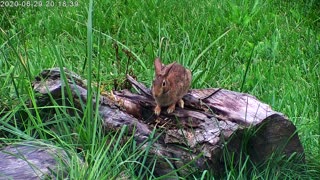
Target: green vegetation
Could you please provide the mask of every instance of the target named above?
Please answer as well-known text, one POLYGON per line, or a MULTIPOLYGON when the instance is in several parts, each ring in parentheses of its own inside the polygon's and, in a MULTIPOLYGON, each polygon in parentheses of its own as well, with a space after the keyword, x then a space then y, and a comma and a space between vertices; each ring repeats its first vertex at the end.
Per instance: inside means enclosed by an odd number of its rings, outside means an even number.
MULTIPOLYGON (((37 108, 31 82, 44 69, 54 67, 66 67, 91 81, 103 85, 105 92, 115 88, 115 84, 121 85, 127 73, 133 74, 140 81, 150 86, 153 78, 153 59, 161 54, 164 64, 175 60, 193 70, 193 88, 221 87, 227 89, 249 93, 272 106, 274 110, 284 113, 296 126, 306 154, 307 165, 277 164, 277 159, 272 159, 265 169, 244 167, 251 162, 247 158, 237 167, 226 167, 225 179, 284 179, 317 179, 320 173, 320 79, 320 3, 316 0, 298 1, 256 0, 238 0, 222 1, 216 0, 194 1, 155 1, 132 1, 128 0, 110 1, 93 1, 92 19, 90 13, 90 3, 84 0, 67 0, 68 8, 56 2, 53 7, 45 7, 47 1, 42 1, 43 7, 0 7, 0 96, 0 141, 4 144, 27 139, 42 139, 50 141, 69 150, 71 154, 76 154, 84 159, 85 167, 81 166, 77 160, 71 160, 72 165, 68 166, 71 179, 112 179, 120 176, 124 177, 137 178, 135 172, 140 172, 140 177, 153 178, 152 169, 147 171, 145 165, 138 161, 149 152, 141 152, 132 139, 128 139, 126 144, 120 146, 122 135, 126 133, 125 128, 118 131, 116 135, 112 134, 103 135, 96 109, 87 108, 84 118, 71 106, 60 106, 53 100, 55 116, 43 122, 43 108, 37 108), (71 7, 71 2, 77 2, 78 6, 71 7), (69 111, 73 111, 76 116, 70 116, 69 111), (32 102, 33 109, 26 104, 32 102)), ((192 174, 189 178, 197 178, 209 179, 215 176, 208 171, 192 174)), ((102 88, 93 88, 92 91, 98 91, 102 88)))

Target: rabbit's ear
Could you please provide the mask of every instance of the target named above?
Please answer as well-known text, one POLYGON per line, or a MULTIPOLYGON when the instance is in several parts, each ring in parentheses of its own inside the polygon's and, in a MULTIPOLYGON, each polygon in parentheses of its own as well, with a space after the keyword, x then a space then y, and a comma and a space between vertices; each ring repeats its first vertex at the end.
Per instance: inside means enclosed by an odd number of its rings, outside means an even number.
POLYGON ((162 68, 162 64, 160 58, 157 57, 154 61, 155 73, 156 75, 160 75, 161 73, 162 68))
POLYGON ((172 63, 165 66, 165 71, 164 69, 163 75, 168 75, 168 74, 173 66, 177 63, 175 62, 172 63))

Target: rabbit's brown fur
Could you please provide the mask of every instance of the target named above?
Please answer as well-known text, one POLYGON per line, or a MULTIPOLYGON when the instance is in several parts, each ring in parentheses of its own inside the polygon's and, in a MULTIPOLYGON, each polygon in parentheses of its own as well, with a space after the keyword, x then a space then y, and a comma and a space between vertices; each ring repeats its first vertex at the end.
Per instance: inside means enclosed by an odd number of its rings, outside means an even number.
POLYGON ((162 65, 160 58, 156 58, 154 62, 155 70, 155 78, 153 82, 152 89, 152 93, 157 105, 154 111, 156 115, 159 115, 161 111, 161 107, 165 107, 168 106, 167 112, 172 113, 175 109, 176 102, 182 108, 184 107, 184 103, 182 99, 183 96, 186 95, 190 87, 192 78, 191 71, 185 68, 181 65, 175 62, 168 65, 162 65))

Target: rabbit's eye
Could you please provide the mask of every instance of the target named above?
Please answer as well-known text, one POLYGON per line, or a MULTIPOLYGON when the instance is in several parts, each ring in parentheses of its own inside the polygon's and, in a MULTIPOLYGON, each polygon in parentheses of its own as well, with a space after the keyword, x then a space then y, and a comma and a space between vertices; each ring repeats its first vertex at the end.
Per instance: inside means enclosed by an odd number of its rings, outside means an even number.
POLYGON ((164 80, 163 79, 162 86, 166 86, 166 81, 164 80))

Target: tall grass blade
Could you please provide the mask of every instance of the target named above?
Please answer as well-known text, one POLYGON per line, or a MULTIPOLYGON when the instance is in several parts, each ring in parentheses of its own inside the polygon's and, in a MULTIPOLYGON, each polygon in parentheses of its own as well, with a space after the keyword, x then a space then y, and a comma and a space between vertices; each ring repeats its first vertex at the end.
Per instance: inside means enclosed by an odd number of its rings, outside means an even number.
POLYGON ((255 45, 252 49, 250 56, 247 62, 245 73, 244 73, 241 85, 240 92, 242 92, 245 82, 249 69, 250 65, 252 61, 253 53, 254 53, 255 45))

